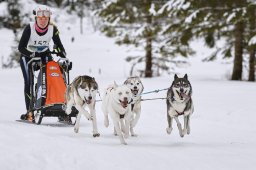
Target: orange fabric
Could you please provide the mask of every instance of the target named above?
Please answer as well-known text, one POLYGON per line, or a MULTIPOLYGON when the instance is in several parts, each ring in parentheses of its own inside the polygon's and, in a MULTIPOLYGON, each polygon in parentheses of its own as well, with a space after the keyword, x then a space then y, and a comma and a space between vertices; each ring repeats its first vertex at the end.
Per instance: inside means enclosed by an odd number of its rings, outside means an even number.
POLYGON ((59 65, 55 61, 51 61, 47 63, 46 68, 47 89, 47 93, 45 105, 49 105, 57 103, 64 103, 65 101, 65 95, 66 87, 59 65))

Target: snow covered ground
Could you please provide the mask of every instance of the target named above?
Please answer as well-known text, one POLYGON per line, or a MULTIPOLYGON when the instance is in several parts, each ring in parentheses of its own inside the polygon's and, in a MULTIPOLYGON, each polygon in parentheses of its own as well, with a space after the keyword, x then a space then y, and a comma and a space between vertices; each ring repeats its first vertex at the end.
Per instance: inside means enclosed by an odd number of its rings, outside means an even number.
MULTIPOLYGON (((142 114, 135 131, 139 136, 127 139, 128 146, 121 145, 118 138, 113 135, 113 126, 112 121, 109 128, 104 128, 103 115, 100 102, 96 104, 99 131, 102 135, 98 138, 92 138, 92 124, 82 117, 80 132, 75 134, 72 127, 58 127, 40 126, 20 123, 15 121, 26 111, 23 96, 23 80, 20 68, 8 70, 0 70, 1 85, 0 90, 1 101, 0 134, 0 162, 2 170, 12 170, 17 169, 22 170, 47 169, 62 170, 79 169, 100 170, 105 169, 110 170, 142 170, 165 170, 169 169, 182 170, 225 170, 229 169, 236 170, 254 170, 256 153, 255 99, 256 93, 256 83, 228 81, 227 76, 231 69, 230 65, 224 65, 219 62, 213 63, 202 63, 200 59, 206 54, 201 45, 196 45, 198 55, 190 60, 190 67, 177 70, 180 76, 187 72, 193 88, 193 96, 195 111, 191 119, 191 134, 180 139, 175 123, 172 135, 167 135, 165 130, 167 126, 166 115, 166 105, 164 100, 144 101, 142 105, 142 114)), ((128 54, 126 48, 116 46, 112 40, 106 38, 99 33, 94 33, 89 29, 83 35, 79 35, 79 25, 74 22, 75 28, 68 30, 66 25, 59 23, 61 33, 60 35, 69 57, 73 62, 73 69, 71 73, 71 81, 75 76, 87 74, 95 77, 99 84, 100 93, 115 80, 119 84, 123 83, 129 72, 129 68, 124 59, 128 54), (75 42, 71 42, 71 37, 75 35, 75 42), (102 73, 98 74, 100 68, 102 73)), ((142 79, 146 91, 169 87, 173 79, 173 75, 149 79, 142 79)), ((1 44, 0 56, 10 53, 10 45, 12 41, 12 32, 5 30, 0 30, 1 44)), ((155 94, 144 95, 144 98, 165 97, 166 91, 155 94)), ((42 124, 55 123, 58 118, 44 118, 42 124)))

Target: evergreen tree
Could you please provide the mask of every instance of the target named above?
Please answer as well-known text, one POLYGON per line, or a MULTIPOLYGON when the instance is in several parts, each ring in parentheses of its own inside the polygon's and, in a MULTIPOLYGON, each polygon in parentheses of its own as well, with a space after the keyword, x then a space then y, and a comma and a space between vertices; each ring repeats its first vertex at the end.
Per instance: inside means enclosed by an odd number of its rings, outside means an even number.
POLYGON ((157 11, 168 1, 164 1, 143 0, 139 1, 135 0, 117 0, 115 1, 104 1, 103 8, 98 11, 99 16, 103 19, 104 23, 102 30, 107 36, 112 37, 116 37, 116 41, 119 45, 124 44, 128 45, 132 45, 136 48, 142 49, 146 52, 144 56, 133 56, 127 57, 127 61, 137 61, 134 63, 138 63, 145 62, 145 69, 143 72, 145 77, 152 77, 154 72, 156 73, 157 68, 161 67, 163 69, 167 68, 160 64, 161 58, 158 57, 162 55, 160 45, 164 38, 162 35, 162 27, 164 24, 166 16, 162 15, 158 15, 156 11, 157 11))
MULTIPOLYGON (((180 17, 181 21, 179 27, 175 28, 174 30, 180 29, 186 32, 184 39, 186 43, 193 38, 198 38, 204 37, 205 41, 208 46, 212 48, 214 47, 217 50, 206 60, 213 60, 217 55, 221 55, 225 58, 226 57, 232 57, 232 49, 234 49, 234 63, 233 70, 231 78, 233 80, 242 80, 243 58, 244 52, 248 51, 248 39, 250 39, 251 35, 248 30, 248 14, 247 9, 249 3, 245 0, 226 0, 228 1, 212 0, 206 1, 202 0, 177 0, 175 1, 170 1, 168 6, 165 8, 168 8, 170 14, 184 14, 180 17), (218 39, 226 39, 226 44, 220 47, 216 48, 216 43, 218 39), (175 11, 175 9, 171 3, 176 3, 179 1, 182 7, 175 11)), ((172 37, 170 37, 170 43, 171 41, 172 37)))
POLYGON ((5 27, 6 27, 13 30, 15 36, 14 45, 10 48, 12 48, 12 51, 8 60, 5 64, 4 62, 4 67, 11 67, 9 68, 15 67, 18 62, 19 57, 20 55, 18 52, 18 38, 17 33, 18 31, 23 25, 21 21, 21 16, 20 12, 21 6, 19 2, 19 0, 8 0, 7 2, 7 6, 8 14, 5 18, 5 27))
POLYGON ((6 27, 15 30, 19 28, 21 28, 22 24, 21 21, 20 17, 21 19, 20 12, 20 5, 19 0, 9 0, 7 1, 7 5, 8 15, 6 16, 6 20, 5 22, 7 23, 6 27))
MULTIPOLYGON (((256 14, 255 15, 256 9, 256 4, 249 4, 248 9, 249 30, 249 34, 250 38, 254 38, 253 37, 256 33, 256 24, 255 20, 256 14)), ((256 44, 252 44, 248 43, 249 49, 249 53, 250 57, 249 62, 249 74, 248 81, 255 81, 255 54, 256 44)))

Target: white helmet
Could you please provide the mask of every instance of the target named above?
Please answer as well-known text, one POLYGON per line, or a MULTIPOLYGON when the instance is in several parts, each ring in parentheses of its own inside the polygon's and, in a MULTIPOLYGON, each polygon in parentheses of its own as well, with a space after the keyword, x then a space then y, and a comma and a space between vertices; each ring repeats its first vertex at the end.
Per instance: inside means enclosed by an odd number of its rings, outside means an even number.
POLYGON ((46 17, 50 17, 52 13, 49 7, 48 7, 44 5, 40 5, 38 6, 33 10, 33 14, 37 17, 44 17, 42 16, 46 17))

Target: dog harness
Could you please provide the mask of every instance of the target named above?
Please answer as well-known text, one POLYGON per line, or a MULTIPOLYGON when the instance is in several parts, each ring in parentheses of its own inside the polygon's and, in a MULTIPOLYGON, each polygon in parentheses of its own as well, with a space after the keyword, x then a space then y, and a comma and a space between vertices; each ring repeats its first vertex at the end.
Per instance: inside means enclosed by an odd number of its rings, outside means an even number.
POLYGON ((178 115, 184 115, 184 110, 183 112, 179 112, 176 110, 175 110, 178 115))

